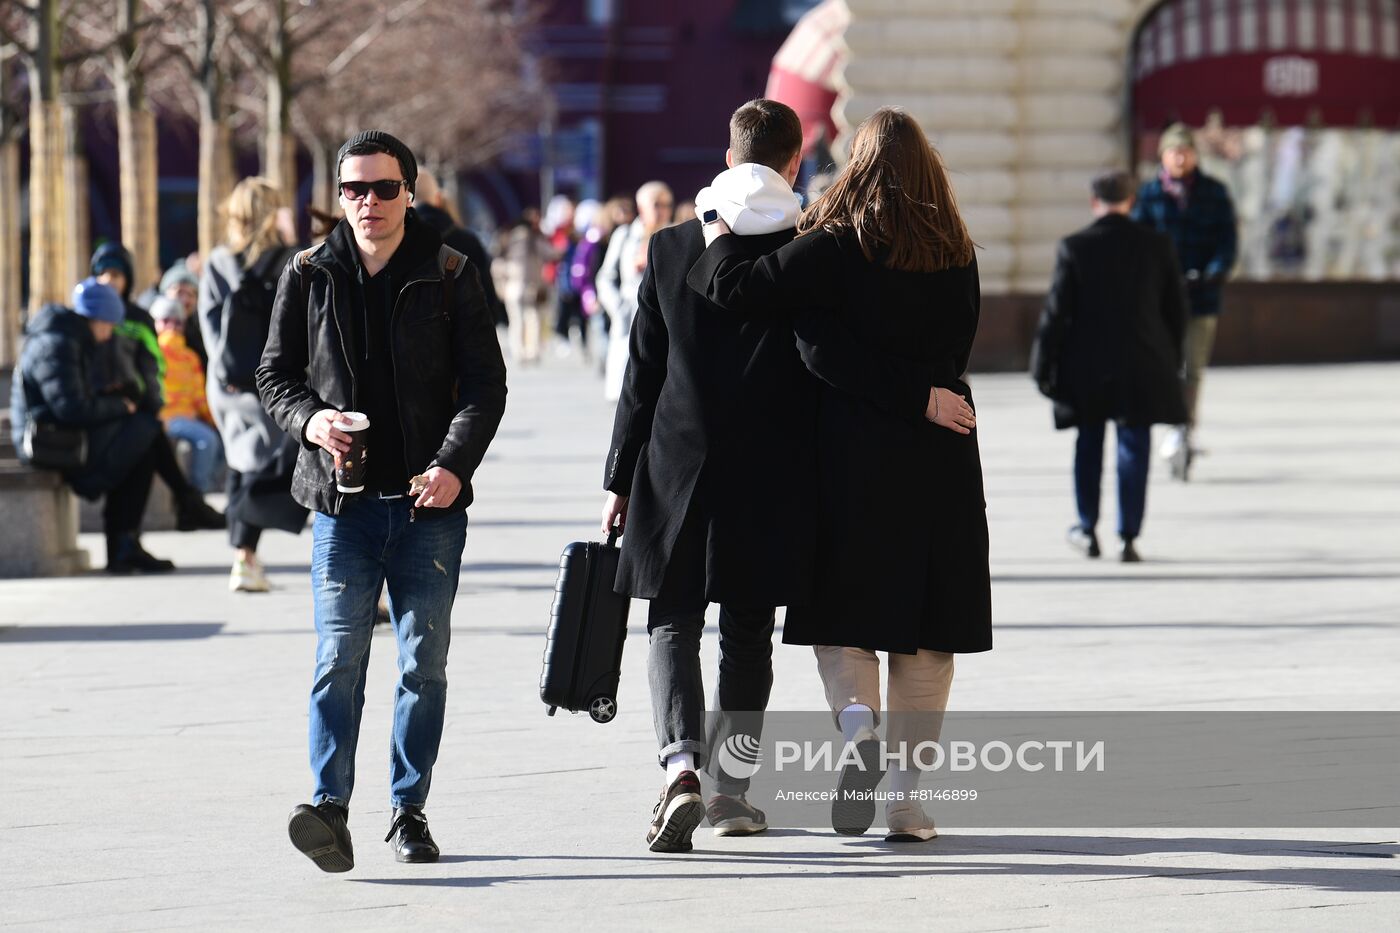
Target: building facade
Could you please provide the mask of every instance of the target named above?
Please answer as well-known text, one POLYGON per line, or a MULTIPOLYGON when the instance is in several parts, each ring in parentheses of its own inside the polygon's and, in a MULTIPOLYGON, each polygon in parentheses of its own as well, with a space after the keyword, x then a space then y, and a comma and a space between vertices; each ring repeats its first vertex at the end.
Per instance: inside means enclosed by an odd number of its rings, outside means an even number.
POLYGON ((978 244, 984 296, 981 366, 1021 366, 1039 303, 1051 277, 1057 240, 1088 223, 1088 181, 1101 168, 1133 168, 1145 176, 1154 170, 1157 138, 1167 124, 1180 119, 1198 130, 1203 169, 1229 185, 1240 217, 1241 257, 1228 293, 1218 358, 1236 362, 1400 357, 1400 3, 1386 0, 844 0, 850 14, 837 122, 848 129, 883 104, 902 105, 918 118, 949 164, 962 208, 978 244))

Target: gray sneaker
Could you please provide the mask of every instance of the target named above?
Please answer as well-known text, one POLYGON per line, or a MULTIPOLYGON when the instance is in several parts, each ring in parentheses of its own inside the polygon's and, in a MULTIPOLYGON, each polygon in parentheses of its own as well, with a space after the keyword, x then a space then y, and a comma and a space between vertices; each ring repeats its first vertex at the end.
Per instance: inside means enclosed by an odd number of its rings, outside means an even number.
POLYGON ((715 836, 747 836, 763 832, 768 828, 765 813, 748 803, 743 794, 737 797, 718 794, 710 799, 706 814, 715 836))

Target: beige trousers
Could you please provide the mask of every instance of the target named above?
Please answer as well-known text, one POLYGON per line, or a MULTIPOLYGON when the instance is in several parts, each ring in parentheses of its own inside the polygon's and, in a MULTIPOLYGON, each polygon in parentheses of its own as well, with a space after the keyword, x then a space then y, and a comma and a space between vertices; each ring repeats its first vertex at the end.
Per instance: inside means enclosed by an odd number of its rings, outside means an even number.
POLYGON ((1188 416, 1188 426, 1194 427, 1197 420, 1197 412, 1203 376, 1211 358, 1217 330, 1218 316, 1190 316, 1187 325, 1184 343, 1184 385, 1188 416))
MULTIPOLYGON (((887 703, 884 708, 891 713, 885 735, 886 747, 894 753, 908 743, 907 756, 918 743, 938 739, 954 673, 954 654, 922 649, 914 655, 888 652, 887 703)), ((818 667, 833 718, 851 704, 863 704, 873 710, 878 724, 881 718, 880 659, 874 651, 862 648, 814 646, 818 667)))

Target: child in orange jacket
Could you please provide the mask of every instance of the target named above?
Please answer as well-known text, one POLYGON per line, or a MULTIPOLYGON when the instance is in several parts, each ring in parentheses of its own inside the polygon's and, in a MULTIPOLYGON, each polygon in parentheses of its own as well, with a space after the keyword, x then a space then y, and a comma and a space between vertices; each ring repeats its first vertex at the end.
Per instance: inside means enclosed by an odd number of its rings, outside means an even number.
POLYGON ((156 298, 149 310, 156 324, 158 342, 166 361, 163 386, 165 401, 161 416, 171 441, 186 441, 193 448, 189 473, 191 482, 203 493, 209 492, 216 474, 223 462, 222 442, 207 405, 204 370, 196 353, 187 345, 184 333, 185 311, 178 301, 163 295, 156 298))

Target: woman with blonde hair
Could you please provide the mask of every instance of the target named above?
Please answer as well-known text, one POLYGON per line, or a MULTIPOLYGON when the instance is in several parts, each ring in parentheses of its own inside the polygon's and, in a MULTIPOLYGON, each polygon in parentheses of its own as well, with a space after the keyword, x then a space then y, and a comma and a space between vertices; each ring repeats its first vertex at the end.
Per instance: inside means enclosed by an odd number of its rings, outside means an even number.
POLYGON ((256 553, 263 529, 276 528, 298 534, 305 524, 306 510, 291 500, 290 479, 298 445, 265 414, 257 393, 254 374, 267 339, 277 281, 294 250, 287 243, 294 238, 290 213, 276 188, 263 177, 245 178, 236 186, 225 204, 226 242, 209 253, 200 284, 198 310, 203 338, 209 354, 207 393, 209 407, 222 437, 228 469, 228 522, 230 542, 236 551, 228 585, 235 592, 266 592, 270 587, 256 553))
MULTIPOLYGON (((923 841, 937 836, 933 823, 913 796, 920 775, 912 748, 937 738, 953 675, 953 654, 991 649, 991 609, 985 500, 970 392, 961 384, 969 408, 957 433, 924 420, 922 412, 892 413, 823 383, 818 418, 818 583, 810 604, 788 608, 783 641, 813 646, 832 716, 868 767, 847 767, 841 776, 840 790, 873 790, 881 777, 881 756, 874 728, 881 720, 879 651, 887 652, 886 738, 891 756, 904 755, 908 766, 892 768, 886 812, 890 841, 923 841)), ((926 366, 930 385, 953 385, 965 371, 978 322, 980 294, 974 248, 940 157, 912 116, 884 107, 858 127, 848 165, 798 222, 799 236, 774 254, 746 261, 721 220, 705 225, 708 248, 688 275, 691 286, 725 309, 743 313, 792 312, 803 358, 817 371, 813 361, 851 353, 851 346, 803 340, 815 315, 834 315, 855 342, 926 366)), ((863 834, 875 819, 874 801, 839 793, 832 807, 833 828, 845 834, 863 834)))

